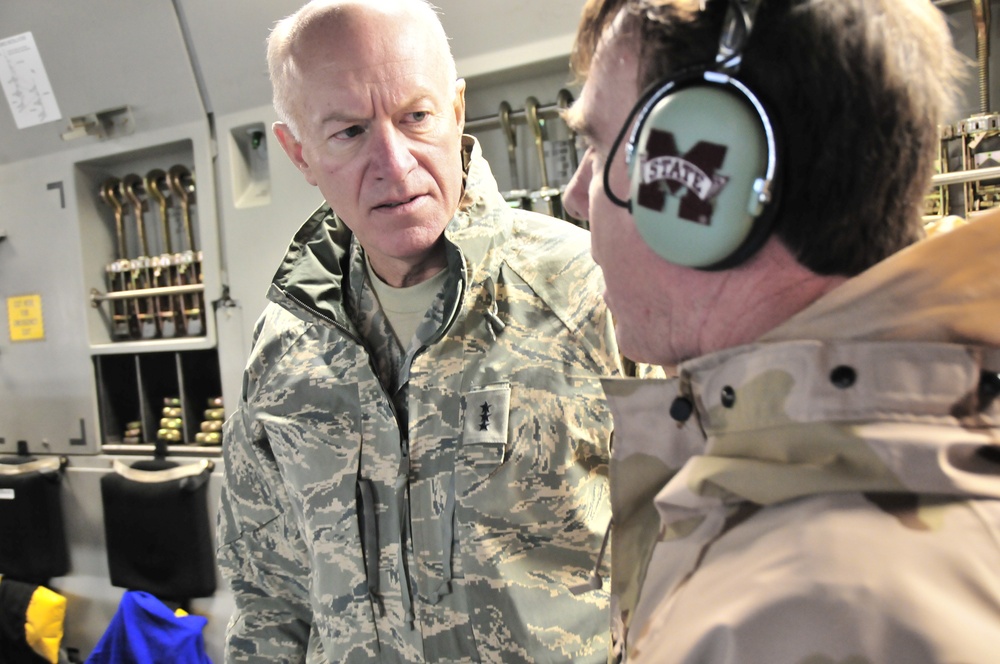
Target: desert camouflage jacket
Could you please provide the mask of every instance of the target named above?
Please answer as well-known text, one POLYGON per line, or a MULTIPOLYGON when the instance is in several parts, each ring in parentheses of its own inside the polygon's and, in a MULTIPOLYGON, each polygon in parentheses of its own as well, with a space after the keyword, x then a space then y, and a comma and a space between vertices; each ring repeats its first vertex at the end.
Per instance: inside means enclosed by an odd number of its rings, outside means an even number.
POLYGON ((610 419, 599 378, 619 374, 621 365, 601 295, 600 273, 589 257, 589 235, 567 223, 508 207, 477 147, 467 138, 466 198, 445 232, 452 278, 416 334, 419 339, 391 372, 370 349, 382 323, 351 279, 365 273, 350 232, 327 207, 321 208, 298 233, 269 293, 271 301, 258 323, 238 411, 228 420, 224 435, 225 479, 219 525, 220 563, 234 593, 237 608, 227 632, 227 662, 605 662, 608 655, 607 591, 572 595, 569 588, 586 583, 610 518, 607 478, 610 419))
POLYGON ((919 243, 844 284, 754 344, 709 355, 680 365, 676 380, 607 382, 615 426, 612 468, 613 630, 616 650, 631 663, 683 664, 908 664, 996 662, 1000 636, 1000 384, 1000 219, 993 217, 919 243))

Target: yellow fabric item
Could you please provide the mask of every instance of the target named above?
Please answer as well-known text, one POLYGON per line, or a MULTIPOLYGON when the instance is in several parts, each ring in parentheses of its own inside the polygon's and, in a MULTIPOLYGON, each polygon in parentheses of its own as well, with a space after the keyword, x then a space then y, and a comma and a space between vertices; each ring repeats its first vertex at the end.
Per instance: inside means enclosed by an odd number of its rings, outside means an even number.
POLYGON ((43 586, 38 586, 33 594, 26 613, 25 622, 25 634, 28 645, 42 657, 53 664, 58 664, 59 658, 59 651, 64 631, 64 624, 66 609, 66 598, 59 594, 43 586))

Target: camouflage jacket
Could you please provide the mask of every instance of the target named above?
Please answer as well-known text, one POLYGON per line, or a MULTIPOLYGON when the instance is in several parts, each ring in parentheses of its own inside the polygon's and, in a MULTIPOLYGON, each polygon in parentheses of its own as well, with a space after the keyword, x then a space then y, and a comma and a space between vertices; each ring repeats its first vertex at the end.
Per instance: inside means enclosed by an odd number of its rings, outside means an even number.
POLYGON ((615 426, 612 465, 612 627, 615 651, 630 663, 685 664, 908 664, 996 662, 1000 636, 1000 392, 1000 218, 994 217, 919 243, 839 287, 755 343, 682 363, 674 380, 655 381, 610 380, 606 384, 615 426))
POLYGON ((424 335, 429 340, 405 358, 405 418, 378 376, 380 368, 350 310, 351 233, 328 208, 321 208, 299 231, 269 293, 270 302, 257 325, 240 403, 224 431, 225 480, 219 521, 220 563, 235 595, 236 609, 227 633, 227 662, 606 662, 608 652, 607 591, 571 595, 570 588, 586 582, 610 518, 607 475, 610 416, 599 380, 622 370, 598 271, 589 256, 589 235, 568 223, 508 207, 477 147, 468 139, 466 198, 445 233, 456 292, 443 306, 439 326, 424 335))

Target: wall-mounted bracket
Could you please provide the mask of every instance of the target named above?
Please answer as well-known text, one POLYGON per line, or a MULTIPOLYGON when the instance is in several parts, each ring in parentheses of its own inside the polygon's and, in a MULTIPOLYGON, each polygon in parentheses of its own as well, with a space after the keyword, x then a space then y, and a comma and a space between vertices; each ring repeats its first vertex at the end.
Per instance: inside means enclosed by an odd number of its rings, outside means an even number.
POLYGON ((71 118, 69 125, 61 135, 64 141, 72 140, 86 136, 93 136, 101 140, 133 134, 135 127, 130 107, 125 106, 118 108, 105 110, 94 113, 71 118))

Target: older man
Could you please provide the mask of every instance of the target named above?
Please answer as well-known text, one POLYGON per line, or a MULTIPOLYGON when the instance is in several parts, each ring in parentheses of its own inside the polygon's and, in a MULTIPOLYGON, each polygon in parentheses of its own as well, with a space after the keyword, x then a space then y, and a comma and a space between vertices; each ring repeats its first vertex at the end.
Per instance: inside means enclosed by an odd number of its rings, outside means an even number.
POLYGON ((240 405, 223 434, 226 473, 219 533, 221 565, 238 604, 229 628, 227 661, 432 662, 604 662, 608 653, 607 593, 572 594, 570 589, 586 583, 610 516, 606 481, 610 417, 598 379, 622 370, 586 233, 560 221, 509 208, 474 141, 463 135, 465 95, 437 15, 423 0, 344 0, 311 3, 277 25, 269 39, 268 56, 279 120, 273 130, 289 158, 327 201, 299 230, 270 290, 271 301, 257 325, 240 405))
POLYGON ((631 662, 725 664, 995 662, 1000 633, 1000 349, 1000 220, 993 214, 943 236, 921 240, 921 212, 938 146, 937 129, 949 112, 957 59, 944 20, 930 2, 911 0, 589 0, 580 29, 573 62, 587 82, 567 119, 590 143, 564 201, 571 214, 590 221, 594 257, 603 269, 622 352, 634 359, 677 366, 677 379, 644 383, 608 381, 616 434, 612 462, 613 635, 616 655, 631 662))

